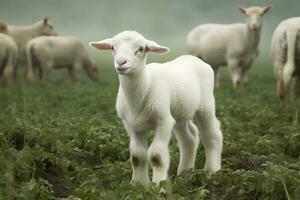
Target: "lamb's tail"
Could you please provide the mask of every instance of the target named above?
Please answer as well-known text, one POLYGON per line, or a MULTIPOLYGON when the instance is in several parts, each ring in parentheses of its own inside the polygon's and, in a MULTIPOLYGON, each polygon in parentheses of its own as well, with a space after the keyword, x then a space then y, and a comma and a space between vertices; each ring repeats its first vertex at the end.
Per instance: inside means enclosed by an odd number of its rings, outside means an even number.
POLYGON ((286 31, 287 49, 287 58, 286 63, 283 69, 283 77, 287 82, 284 84, 288 84, 289 81, 287 80, 290 80, 295 70, 295 49, 297 37, 298 32, 295 26, 286 31))
POLYGON ((27 64, 26 73, 25 75, 27 80, 32 80, 34 79, 33 66, 33 62, 32 58, 34 53, 33 45, 29 43, 26 47, 26 54, 27 64))

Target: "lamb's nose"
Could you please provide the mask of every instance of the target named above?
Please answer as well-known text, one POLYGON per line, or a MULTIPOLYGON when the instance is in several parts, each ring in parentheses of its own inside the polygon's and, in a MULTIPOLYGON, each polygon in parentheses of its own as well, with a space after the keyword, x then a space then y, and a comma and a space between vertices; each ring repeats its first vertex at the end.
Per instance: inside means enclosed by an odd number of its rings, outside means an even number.
POLYGON ((258 29, 259 27, 259 25, 254 23, 253 25, 252 23, 252 28, 254 29, 258 29))
POLYGON ((116 59, 118 60, 116 61, 119 66, 121 66, 127 63, 127 60, 124 58, 118 58, 120 59, 116 59))

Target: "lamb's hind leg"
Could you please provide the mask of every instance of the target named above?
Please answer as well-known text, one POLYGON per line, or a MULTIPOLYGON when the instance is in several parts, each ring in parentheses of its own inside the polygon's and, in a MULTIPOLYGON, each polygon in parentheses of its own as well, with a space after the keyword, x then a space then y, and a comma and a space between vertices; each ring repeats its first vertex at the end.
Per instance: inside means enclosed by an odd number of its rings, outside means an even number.
POLYGON ((294 69, 294 63, 286 63, 283 67, 282 73, 278 80, 277 85, 278 90, 278 94, 280 101, 281 105, 282 105, 286 102, 287 102, 290 96, 290 92, 291 92, 290 88, 292 81, 294 69))
POLYGON ((295 100, 298 99, 299 99, 300 95, 300 77, 298 76, 297 75, 294 79, 293 86, 293 95, 295 100))
POLYGON ((285 93, 286 93, 283 80, 283 68, 281 64, 275 63, 274 64, 275 69, 274 73, 275 71, 275 76, 277 80, 277 95, 280 105, 283 105, 285 101, 285 93))
POLYGON ((13 66, 11 64, 7 64, 4 69, 3 71, 3 75, 4 85, 6 86, 10 86, 12 84, 13 80, 13 66))
POLYGON ((217 66, 218 67, 213 67, 214 73, 214 86, 215 88, 219 88, 219 82, 220 76, 219 67, 217 66))
POLYGON ((181 123, 177 123, 175 126, 175 135, 179 145, 180 151, 180 160, 177 172, 178 175, 182 173, 185 170, 190 168, 194 169, 195 160, 198 146, 199 142, 199 133, 197 127, 193 124, 192 120, 187 122, 181 123))
POLYGON ((199 120, 200 138, 201 140, 203 145, 204 145, 206 160, 204 168, 207 170, 213 171, 217 171, 222 168, 221 167, 221 157, 223 142, 223 138, 222 133, 220 128, 220 124, 215 115, 215 110, 214 99, 212 96, 212 101, 209 101, 211 105, 207 105, 196 113, 199 120))
POLYGON ((40 67, 39 68, 39 76, 40 80, 48 80, 49 78, 53 63, 52 65, 52 63, 48 61, 48 62, 41 63, 40 67))

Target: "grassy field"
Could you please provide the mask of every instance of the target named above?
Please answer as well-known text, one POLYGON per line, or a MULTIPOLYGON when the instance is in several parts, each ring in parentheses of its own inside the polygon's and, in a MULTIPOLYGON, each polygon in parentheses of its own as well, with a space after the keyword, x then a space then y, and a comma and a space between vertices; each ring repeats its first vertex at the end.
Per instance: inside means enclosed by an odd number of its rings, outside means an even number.
POLYGON ((202 145, 198 151, 195 170, 186 172, 176 178, 176 170, 179 159, 179 153, 174 136, 170 144, 171 166, 169 171, 170 179, 162 184, 166 189, 166 194, 160 194, 158 186, 152 185, 146 188, 131 182, 131 168, 129 157, 128 144, 129 140, 123 127, 116 115, 115 102, 118 86, 117 76, 113 70, 111 64, 103 65, 101 71, 101 78, 99 82, 90 82, 83 73, 82 80, 75 84, 68 79, 65 73, 61 71, 55 72, 49 82, 19 82, 15 87, 0 89, 0 199, 34 200, 69 199, 67 200, 120 199, 152 199, 226 199, 230 200, 255 199, 275 200, 288 199, 300 199, 300 123, 297 116, 298 104, 289 105, 283 108, 279 108, 275 92, 275 83, 271 66, 262 62, 257 64, 251 75, 248 86, 239 90, 233 90, 226 69, 222 71, 221 87, 215 91, 217 106, 217 115, 221 122, 224 139, 224 147, 222 163, 223 167, 219 172, 212 174, 202 170, 205 158, 202 145))

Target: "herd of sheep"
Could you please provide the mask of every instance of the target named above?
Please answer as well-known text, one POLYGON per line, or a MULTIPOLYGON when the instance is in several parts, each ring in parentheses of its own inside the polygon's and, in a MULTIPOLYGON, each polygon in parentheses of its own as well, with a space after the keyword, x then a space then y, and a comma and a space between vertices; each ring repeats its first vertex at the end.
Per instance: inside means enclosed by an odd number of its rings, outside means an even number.
POLYGON ((82 41, 74 37, 69 37, 57 36, 57 35, 51 22, 46 18, 31 25, 23 26, 16 26, 8 25, 4 22, 0 22, 0 77, 1 85, 10 85, 15 78, 17 71, 17 66, 24 68, 25 76, 28 80, 33 80, 36 73, 41 80, 44 80, 48 78, 53 67, 67 68, 70 75, 73 80, 79 80, 80 69, 83 68, 91 79, 97 80, 98 69, 95 63, 91 59, 82 41))
MULTIPOLYGON (((221 167, 221 159, 223 140, 220 124, 215 113, 214 87, 218 87, 218 68, 223 65, 227 65, 231 75, 233 86, 237 87, 245 85, 248 80, 248 73, 253 62, 259 54, 258 47, 262 24, 262 16, 271 10, 270 6, 265 7, 237 7, 247 18, 246 23, 241 23, 225 25, 219 24, 206 24, 198 26, 187 35, 187 48, 189 55, 180 56, 173 60, 165 63, 156 63, 146 64, 147 52, 162 53, 168 52, 168 48, 145 38, 140 34, 134 31, 124 31, 110 38, 95 42, 91 42, 89 46, 102 50, 111 50, 113 53, 115 69, 119 76, 119 88, 116 106, 118 115, 122 121, 130 139, 130 156, 133 172, 132 179, 145 184, 149 182, 148 169, 149 163, 153 170, 152 182, 158 183, 167 179, 170 161, 168 147, 173 129, 180 148, 180 159, 177 174, 187 169, 194 168, 196 154, 199 142, 198 129, 193 122, 194 115, 199 122, 200 138, 204 146, 206 159, 204 168, 211 171, 218 171, 221 167), (152 143, 148 146, 146 133, 147 129, 153 129, 155 133, 152 143)), ((8 26, 4 23, 0 23, 0 41, 1 81, 6 84, 10 83, 16 70, 16 63, 23 63, 26 67, 26 76, 30 81, 34 78, 35 70, 38 70, 40 79, 47 79, 53 67, 67 67, 73 80, 79 79, 79 71, 82 67, 92 79, 97 79, 97 67, 89 56, 82 42, 76 38, 55 36, 56 34, 50 21, 45 19, 33 25, 21 27, 15 26, 8 26)), ((300 17, 288 19, 280 23, 273 35, 272 42, 272 53, 275 75, 277 79, 278 96, 281 103, 287 100, 292 84, 294 96, 300 93, 300 17)))

